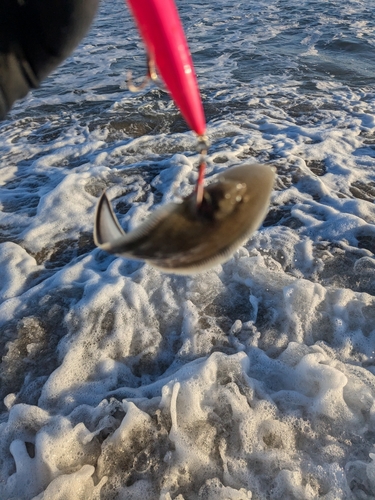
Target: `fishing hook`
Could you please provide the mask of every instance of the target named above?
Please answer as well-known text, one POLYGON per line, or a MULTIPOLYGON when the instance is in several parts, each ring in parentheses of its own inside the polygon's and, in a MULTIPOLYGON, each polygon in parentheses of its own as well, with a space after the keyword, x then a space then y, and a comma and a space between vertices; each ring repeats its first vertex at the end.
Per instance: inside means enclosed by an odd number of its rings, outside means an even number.
POLYGON ((156 70, 155 63, 152 57, 148 53, 147 58, 147 72, 144 78, 142 83, 138 86, 133 83, 132 72, 128 70, 127 77, 127 85, 130 92, 138 92, 146 87, 150 80, 156 84, 156 85, 160 86, 160 81, 157 74, 156 70))
POLYGON ((204 196, 204 179, 206 167, 206 158, 208 147, 208 140, 206 136, 203 135, 198 137, 197 149, 200 154, 198 177, 195 189, 195 193, 197 209, 199 211, 200 207, 201 208, 204 196))

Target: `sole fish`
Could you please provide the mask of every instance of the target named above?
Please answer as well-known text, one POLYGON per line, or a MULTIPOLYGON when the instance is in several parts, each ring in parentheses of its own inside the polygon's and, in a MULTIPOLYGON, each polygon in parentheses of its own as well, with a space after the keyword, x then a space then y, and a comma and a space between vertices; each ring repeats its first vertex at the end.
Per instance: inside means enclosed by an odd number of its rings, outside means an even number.
POLYGON ((178 274, 192 274, 206 270, 229 259, 235 250, 244 243, 261 224, 267 212, 275 177, 274 168, 264 165, 254 164, 233 167, 218 175, 213 183, 205 187, 202 204, 197 206, 195 192, 178 203, 170 203, 154 211, 146 221, 127 235, 120 226, 106 194, 102 194, 97 207, 94 232, 94 240, 97 246, 110 253, 132 259, 142 260, 166 272, 178 274))

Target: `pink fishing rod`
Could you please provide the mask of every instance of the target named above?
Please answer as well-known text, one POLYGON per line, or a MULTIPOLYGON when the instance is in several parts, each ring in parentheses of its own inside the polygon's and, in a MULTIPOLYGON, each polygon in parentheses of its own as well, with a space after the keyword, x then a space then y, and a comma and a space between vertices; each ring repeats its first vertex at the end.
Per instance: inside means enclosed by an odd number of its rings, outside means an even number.
POLYGON ((202 103, 192 60, 181 22, 175 4, 173 0, 126 0, 133 15, 146 46, 151 68, 153 63, 175 102, 189 126, 198 136, 204 136, 206 129, 206 123, 202 103))

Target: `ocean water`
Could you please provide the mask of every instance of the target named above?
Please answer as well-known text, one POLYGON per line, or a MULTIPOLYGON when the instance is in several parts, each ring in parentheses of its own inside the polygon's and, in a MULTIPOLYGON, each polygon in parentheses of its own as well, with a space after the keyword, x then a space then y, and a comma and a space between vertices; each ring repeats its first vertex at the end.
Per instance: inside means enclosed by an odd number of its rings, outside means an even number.
POLYGON ((166 275, 146 264, 108 255, 95 247, 92 234, 96 202, 105 187, 125 231, 134 228, 156 208, 191 192, 198 174, 195 140, 165 91, 153 86, 133 95, 125 88, 126 70, 141 79, 145 70, 145 53, 125 5, 119 0, 104 0, 92 29, 77 50, 42 86, 16 105, 0 128, 0 401, 0 499, 76 500, 97 499, 156 500, 375 499, 375 7, 372 0, 177 1, 194 60, 209 127, 208 179, 234 165, 257 162, 276 166, 277 177, 268 214, 261 228, 226 263, 197 276, 166 275))

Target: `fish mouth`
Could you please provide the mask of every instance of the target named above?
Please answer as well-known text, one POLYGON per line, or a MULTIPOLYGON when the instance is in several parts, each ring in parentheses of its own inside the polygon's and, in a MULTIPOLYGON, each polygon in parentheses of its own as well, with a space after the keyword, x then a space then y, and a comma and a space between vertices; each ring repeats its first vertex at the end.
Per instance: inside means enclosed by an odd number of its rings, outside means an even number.
POLYGON ((178 203, 170 203, 154 211, 138 228, 127 234, 121 228, 105 192, 101 196, 97 207, 94 231, 94 240, 97 246, 110 253, 132 259, 143 260, 155 267, 169 273, 180 274, 192 274, 206 270, 227 260, 238 247, 242 245, 261 224, 267 212, 275 176, 274 169, 266 165, 254 164, 233 167, 218 175, 213 183, 205 187, 202 204, 198 207, 193 193, 178 203))

